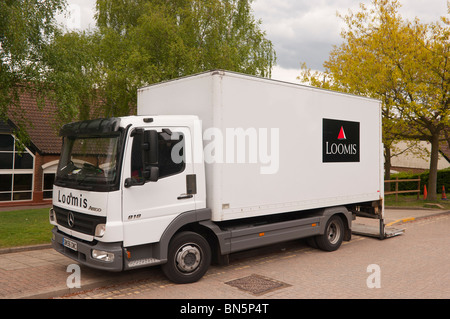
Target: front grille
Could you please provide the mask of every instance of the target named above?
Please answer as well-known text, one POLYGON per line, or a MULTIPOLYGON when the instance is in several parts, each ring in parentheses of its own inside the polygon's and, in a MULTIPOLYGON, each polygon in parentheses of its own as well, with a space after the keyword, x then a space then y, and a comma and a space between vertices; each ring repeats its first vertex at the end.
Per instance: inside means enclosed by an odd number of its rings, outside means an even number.
POLYGON ((90 215, 77 212, 69 210, 54 206, 54 210, 56 215, 56 219, 58 224, 69 229, 82 233, 94 236, 96 227, 99 224, 106 224, 106 217, 90 215), (69 220, 68 218, 70 211, 73 215, 73 226, 69 225, 69 220))

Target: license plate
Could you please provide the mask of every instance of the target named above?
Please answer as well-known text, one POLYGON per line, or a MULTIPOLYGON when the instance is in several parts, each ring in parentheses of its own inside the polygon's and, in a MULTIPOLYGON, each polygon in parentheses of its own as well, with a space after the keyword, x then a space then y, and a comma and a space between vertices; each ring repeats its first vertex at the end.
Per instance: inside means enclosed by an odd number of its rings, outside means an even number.
POLYGON ((69 239, 65 238, 63 238, 63 245, 66 247, 75 251, 77 251, 77 243, 69 239))

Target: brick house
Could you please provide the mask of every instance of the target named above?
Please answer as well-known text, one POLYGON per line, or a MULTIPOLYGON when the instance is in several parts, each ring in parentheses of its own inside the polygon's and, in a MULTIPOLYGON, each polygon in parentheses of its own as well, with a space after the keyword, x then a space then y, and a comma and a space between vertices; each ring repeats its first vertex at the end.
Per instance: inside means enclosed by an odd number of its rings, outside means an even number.
POLYGON ((52 188, 61 148, 61 139, 58 135, 58 130, 55 126, 55 121, 57 109, 54 104, 47 101, 41 111, 37 105, 36 98, 30 93, 24 92, 20 94, 21 112, 32 124, 27 129, 31 142, 21 154, 15 147, 15 137, 12 132, 15 126, 13 115, 5 122, 0 120, 0 207, 50 204, 52 197, 52 188))

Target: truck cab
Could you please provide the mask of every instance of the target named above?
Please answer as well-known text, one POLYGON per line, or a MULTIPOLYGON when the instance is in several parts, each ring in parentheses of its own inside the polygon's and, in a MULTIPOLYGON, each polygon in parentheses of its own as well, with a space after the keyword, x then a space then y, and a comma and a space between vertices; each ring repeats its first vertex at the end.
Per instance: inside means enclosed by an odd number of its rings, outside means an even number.
POLYGON ((140 247, 159 242, 170 224, 182 213, 200 211, 205 208, 205 181, 203 164, 194 163, 193 152, 195 143, 202 143, 201 136, 195 142, 193 133, 199 123, 196 116, 159 116, 153 117, 132 116, 128 117, 103 119, 66 124, 59 133, 63 138, 62 152, 54 184, 53 207, 50 213, 50 223, 56 226, 53 230, 53 247, 63 254, 96 268, 115 271, 151 264, 158 264, 164 261, 148 253, 153 248, 147 246, 147 253, 140 252, 140 247), (123 247, 135 247, 133 256, 131 250, 123 247))

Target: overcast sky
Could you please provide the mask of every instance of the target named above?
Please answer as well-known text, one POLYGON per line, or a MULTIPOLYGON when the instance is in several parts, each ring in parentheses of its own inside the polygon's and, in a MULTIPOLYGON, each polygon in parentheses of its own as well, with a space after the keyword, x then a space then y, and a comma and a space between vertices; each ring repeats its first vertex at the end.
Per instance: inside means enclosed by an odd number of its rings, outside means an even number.
MULTIPOLYGON (((371 0, 253 0, 254 17, 262 20, 262 29, 266 31, 268 39, 273 42, 277 55, 277 65, 273 70, 272 78, 285 81, 296 82, 296 78, 299 74, 300 63, 305 62, 311 69, 323 70, 323 63, 328 57, 333 45, 341 44, 340 32, 343 26, 341 19, 336 16, 337 12, 344 14, 350 9, 357 12, 360 2, 370 5, 371 0)), ((401 5, 400 14, 405 18, 411 20, 417 17, 423 22, 433 22, 438 20, 440 16, 448 16, 447 9, 447 0, 400 0, 401 5)), ((95 0, 68 0, 71 17, 60 18, 61 22, 65 23, 69 28, 82 29, 96 26, 93 17, 95 5, 95 0)))

